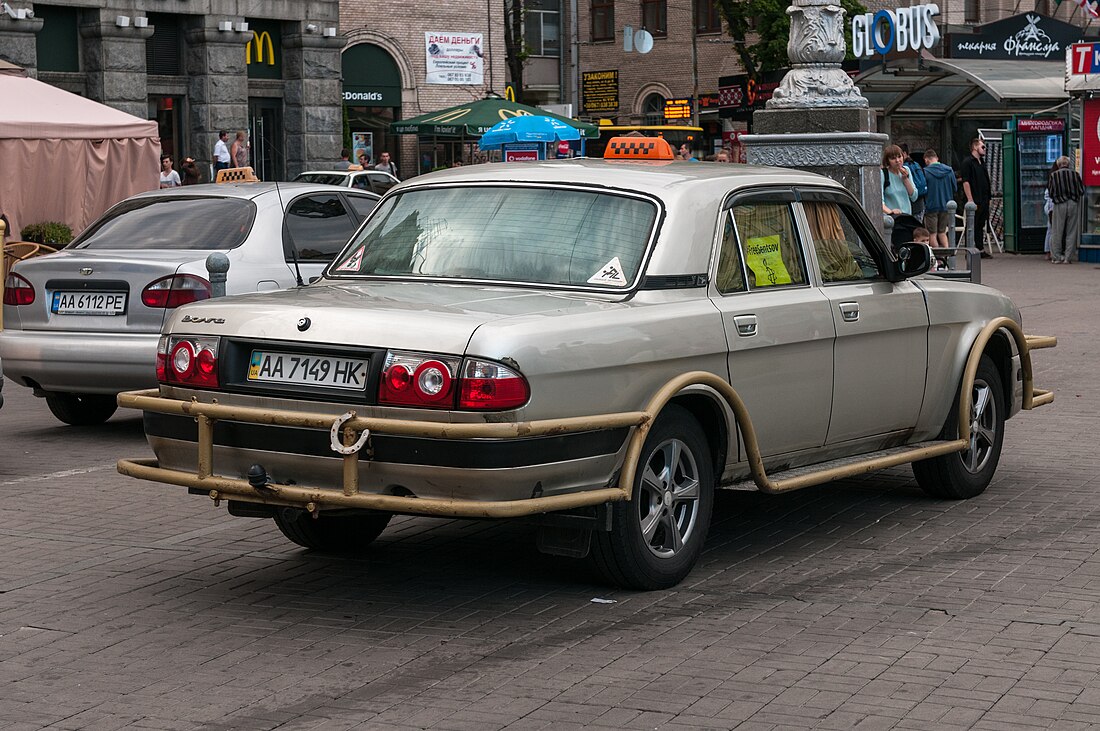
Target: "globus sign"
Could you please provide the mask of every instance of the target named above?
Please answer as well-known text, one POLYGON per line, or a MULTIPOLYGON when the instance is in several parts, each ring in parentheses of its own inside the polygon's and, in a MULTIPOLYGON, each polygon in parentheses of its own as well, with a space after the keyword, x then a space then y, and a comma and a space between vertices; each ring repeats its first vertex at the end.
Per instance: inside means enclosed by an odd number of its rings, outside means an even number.
POLYGON ((893 51, 930 49, 940 41, 940 32, 933 19, 940 11, 937 4, 923 4, 892 10, 883 9, 876 12, 854 16, 852 20, 852 52, 858 58, 866 58, 876 55, 885 55, 893 51))

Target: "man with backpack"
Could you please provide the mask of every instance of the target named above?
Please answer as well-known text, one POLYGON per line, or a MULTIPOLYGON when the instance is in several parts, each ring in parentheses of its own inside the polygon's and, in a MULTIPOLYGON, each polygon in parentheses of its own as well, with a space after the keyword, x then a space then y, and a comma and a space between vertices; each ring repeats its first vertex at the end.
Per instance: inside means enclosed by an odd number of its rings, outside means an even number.
POLYGON ((954 170, 939 160, 938 153, 932 149, 926 149, 924 153, 925 168, 923 174, 927 183, 926 190, 924 221, 925 226, 931 233, 933 246, 945 247, 949 245, 949 227, 955 226, 954 215, 947 209, 947 203, 955 198, 957 184, 954 170))
POLYGON ((902 151, 903 157, 903 164, 909 170, 913 183, 916 188, 918 197, 912 204, 912 214, 919 220, 923 220, 924 212, 926 208, 926 200, 928 189, 924 171, 920 164, 914 160, 910 158, 908 145, 902 142, 899 146, 902 151))

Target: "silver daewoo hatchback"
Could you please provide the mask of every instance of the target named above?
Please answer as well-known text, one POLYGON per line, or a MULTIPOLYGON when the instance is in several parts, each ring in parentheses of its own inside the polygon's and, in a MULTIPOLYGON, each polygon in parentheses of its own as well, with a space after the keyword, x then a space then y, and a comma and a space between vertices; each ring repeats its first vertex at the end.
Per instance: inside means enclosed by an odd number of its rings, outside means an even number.
POLYGON ((4 294, 4 327, 0 334, 0 355, 9 382, 35 389, 58 419, 73 425, 99 424, 115 413, 117 392, 155 385, 156 348, 162 324, 175 307, 211 296, 205 259, 213 251, 225 252, 231 262, 226 285, 229 293, 277 290, 318 276, 377 203, 379 195, 315 184, 242 183, 180 187, 139 194, 117 204, 91 225, 70 245, 58 253, 19 262, 7 276, 4 294))
MULTIPOLYGON (((985 286, 925 276, 932 254, 924 244, 908 244, 891 253, 852 196, 835 181, 800 171, 665 161, 654 158, 476 165, 419 177, 393 188, 317 283, 280 292, 207 300, 171 312, 158 348, 158 389, 120 395, 120 404, 141 410, 154 458, 119 462, 123 474, 188 488, 239 515, 271 518, 287 537, 309 549, 358 550, 380 535, 392 514, 534 519, 541 550, 593 559, 613 584, 644 589, 673 586, 690 572, 706 540, 716 488, 756 489, 777 493, 909 462, 920 485, 933 496, 956 500, 981 494, 997 467, 1006 419, 1054 398, 1032 384, 1031 349, 1054 346, 1054 339, 1024 336, 1018 310, 1006 296, 985 286)), ((609 146, 611 156, 651 154, 635 140, 609 146)))

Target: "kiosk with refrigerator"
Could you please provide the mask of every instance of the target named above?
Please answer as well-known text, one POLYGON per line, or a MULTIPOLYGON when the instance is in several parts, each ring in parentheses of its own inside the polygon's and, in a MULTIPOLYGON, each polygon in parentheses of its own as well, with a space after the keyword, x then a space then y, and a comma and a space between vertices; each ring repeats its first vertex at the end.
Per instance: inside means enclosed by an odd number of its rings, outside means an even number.
POLYGON ((1003 138, 1005 250, 1020 253, 1042 253, 1047 225, 1047 217, 1044 211, 1044 195, 1048 175, 1055 160, 1065 153, 1066 120, 1056 118, 1015 118, 1003 138))

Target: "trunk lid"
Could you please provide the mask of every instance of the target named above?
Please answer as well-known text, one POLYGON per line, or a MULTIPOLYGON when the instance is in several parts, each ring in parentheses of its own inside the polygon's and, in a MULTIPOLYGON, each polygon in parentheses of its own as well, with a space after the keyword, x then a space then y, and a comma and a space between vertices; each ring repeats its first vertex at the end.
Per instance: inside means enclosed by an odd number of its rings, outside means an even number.
POLYGON ((144 251, 95 249, 74 249, 20 262, 12 269, 35 288, 35 301, 29 305, 3 308, 5 327, 39 331, 45 330, 95 332, 125 331, 129 333, 159 332, 167 311, 162 308, 148 308, 141 302, 141 292, 153 281, 172 275, 185 263, 204 259, 211 252, 183 250, 144 251), (75 314, 74 310, 102 307, 119 308, 118 294, 125 294, 124 306, 119 314, 75 314), (77 294, 105 296, 99 299, 75 299, 77 294))

